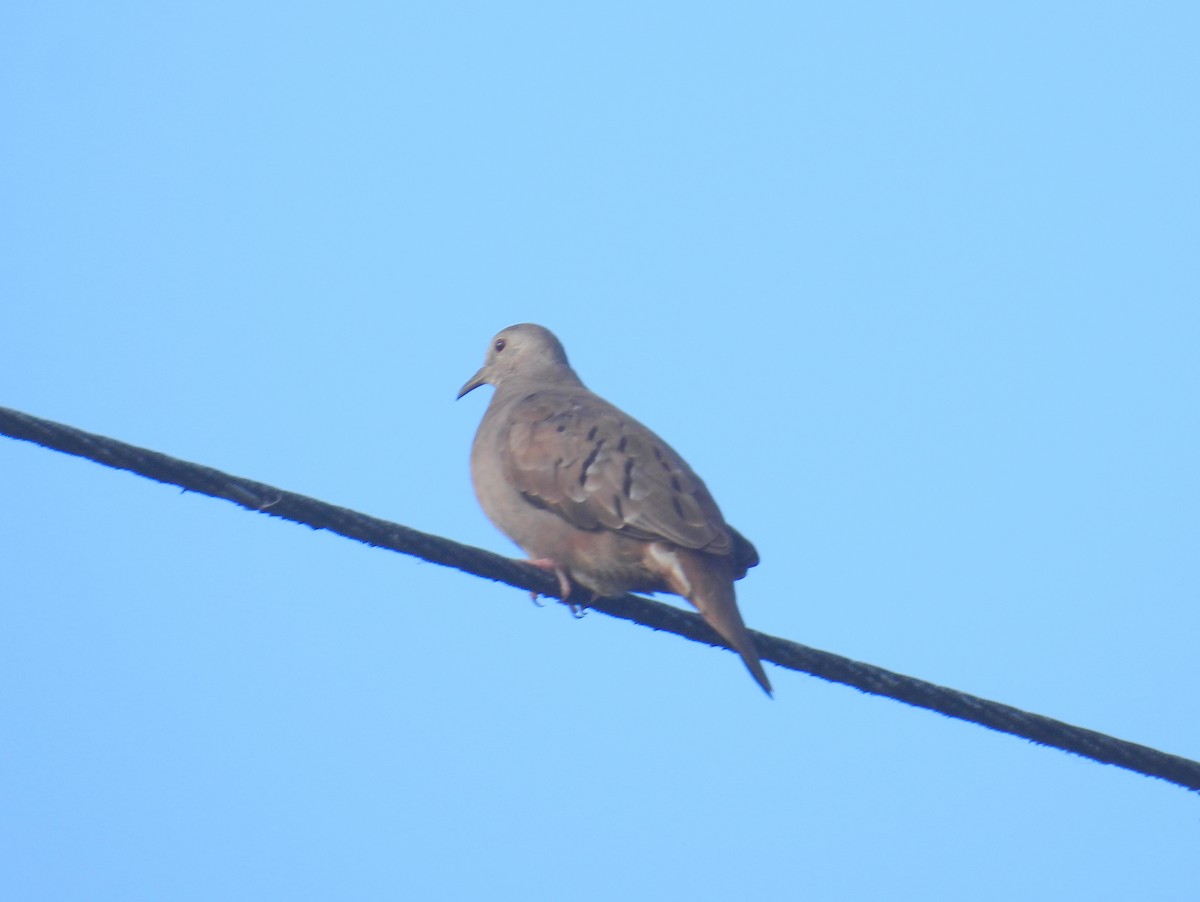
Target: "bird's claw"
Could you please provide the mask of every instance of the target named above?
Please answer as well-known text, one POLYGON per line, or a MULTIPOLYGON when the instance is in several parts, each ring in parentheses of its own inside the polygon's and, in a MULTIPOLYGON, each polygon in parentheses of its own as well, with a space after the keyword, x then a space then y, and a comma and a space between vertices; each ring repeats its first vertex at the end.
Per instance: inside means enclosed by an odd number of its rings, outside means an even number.
MULTIPOLYGON (((566 602, 572 593, 572 587, 566 572, 552 559, 544 558, 542 559, 533 559, 526 561, 539 569, 551 572, 557 577, 560 600, 566 602)), ((544 593, 530 592, 535 600, 544 593)))
MULTIPOLYGON (((533 559, 526 561, 539 569, 551 572, 557 577, 559 592, 559 601, 567 606, 574 618, 581 619, 586 615, 588 603, 569 600, 576 593, 565 570, 552 559, 544 558, 542 559, 533 559)), ((544 593, 531 591, 531 599, 539 608, 544 606, 540 599, 544 593)), ((594 593, 590 593, 589 601, 596 597, 594 593)))

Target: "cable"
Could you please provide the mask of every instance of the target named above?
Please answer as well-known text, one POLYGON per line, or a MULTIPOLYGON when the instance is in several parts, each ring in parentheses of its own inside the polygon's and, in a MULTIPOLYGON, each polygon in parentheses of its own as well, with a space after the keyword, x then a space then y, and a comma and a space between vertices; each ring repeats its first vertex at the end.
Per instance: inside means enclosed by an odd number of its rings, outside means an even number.
MULTIPOLYGON (((559 597, 556 577, 529 564, 300 495, 6 408, 0 407, 0 433, 205 495, 225 499, 248 509, 333 532, 373 546, 389 549, 544 595, 559 597)), ((1200 791, 1200 763, 893 672, 759 632, 750 631, 764 661, 880 695, 1085 757, 1200 791)), ((728 648, 697 614, 639 596, 596 599, 589 608, 695 641, 728 648)))

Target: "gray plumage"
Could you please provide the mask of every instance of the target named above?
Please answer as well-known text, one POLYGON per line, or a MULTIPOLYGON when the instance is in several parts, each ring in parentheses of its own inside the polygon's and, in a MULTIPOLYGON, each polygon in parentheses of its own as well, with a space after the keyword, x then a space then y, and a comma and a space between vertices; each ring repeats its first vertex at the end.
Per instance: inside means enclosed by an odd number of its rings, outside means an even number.
POLYGON ((496 388, 476 435, 471 454, 471 471, 477 497, 487 516, 540 566, 556 573, 564 596, 575 582, 601 597, 633 591, 675 593, 688 599, 716 631, 737 650, 756 680, 769 695, 772 689, 737 607, 733 583, 759 562, 753 545, 726 523, 703 482, 671 447, 640 423, 588 390, 570 367, 561 343, 541 325, 521 324, 505 329, 492 339, 483 367, 460 389, 459 398, 484 383, 496 388))

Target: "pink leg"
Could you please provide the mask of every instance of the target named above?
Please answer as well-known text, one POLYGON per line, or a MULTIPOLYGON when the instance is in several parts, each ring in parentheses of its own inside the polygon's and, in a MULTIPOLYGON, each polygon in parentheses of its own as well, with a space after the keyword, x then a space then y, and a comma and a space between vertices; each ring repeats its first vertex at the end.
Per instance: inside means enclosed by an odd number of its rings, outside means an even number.
MULTIPOLYGON (((561 600, 565 601, 569 598, 572 588, 566 572, 554 561, 550 559, 534 559, 527 562, 540 569, 553 572, 558 580, 561 600)), ((531 597, 536 601, 540 593, 531 592, 531 597)))

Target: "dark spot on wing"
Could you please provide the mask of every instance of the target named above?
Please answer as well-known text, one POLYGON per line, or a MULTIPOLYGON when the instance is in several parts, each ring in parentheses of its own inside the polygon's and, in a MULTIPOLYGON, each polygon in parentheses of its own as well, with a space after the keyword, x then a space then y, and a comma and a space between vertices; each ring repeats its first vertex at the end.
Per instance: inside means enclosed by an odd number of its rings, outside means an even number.
POLYGON ((658 446, 653 446, 653 452, 655 457, 660 463, 663 469, 668 472, 671 472, 672 468, 670 460, 665 457, 658 446))
POLYGON ((624 467, 624 475, 622 487, 623 494, 627 497, 631 497, 632 480, 633 482, 632 474, 635 463, 632 458, 626 460, 624 467))
POLYGON ((605 441, 602 440, 595 445, 590 453, 584 461, 579 476, 579 483, 581 486, 585 484, 589 470, 594 463, 605 441))

